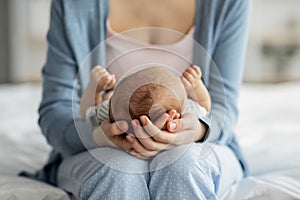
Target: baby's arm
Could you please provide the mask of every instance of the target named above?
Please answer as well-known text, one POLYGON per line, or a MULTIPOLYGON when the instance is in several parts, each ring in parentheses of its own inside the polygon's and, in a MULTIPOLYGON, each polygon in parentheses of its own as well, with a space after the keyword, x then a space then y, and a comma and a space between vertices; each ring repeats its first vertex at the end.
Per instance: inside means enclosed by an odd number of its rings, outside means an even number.
POLYGON ((80 107, 80 112, 83 119, 85 119, 86 115, 86 112, 89 107, 94 106, 100 103, 102 103, 102 93, 104 90, 108 90, 112 88, 115 84, 116 80, 114 75, 113 75, 108 72, 103 68, 99 66, 96 66, 92 69, 91 74, 90 81, 88 85, 81 98, 80 107))
POLYGON ((198 103, 198 104, 206 109, 208 114, 210 113, 211 107, 211 101, 209 93, 206 87, 202 81, 201 78, 202 74, 200 69, 199 67, 194 65, 194 66, 187 68, 183 73, 181 77, 182 82, 184 85, 190 98, 198 103))

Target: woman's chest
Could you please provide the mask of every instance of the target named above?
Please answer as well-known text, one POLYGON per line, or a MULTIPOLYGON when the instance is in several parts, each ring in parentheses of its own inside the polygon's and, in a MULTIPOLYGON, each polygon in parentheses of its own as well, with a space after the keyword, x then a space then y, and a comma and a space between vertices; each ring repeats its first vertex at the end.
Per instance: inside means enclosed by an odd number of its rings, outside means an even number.
POLYGON ((117 0, 110 0, 109 19, 112 27, 115 31, 120 33, 123 32, 128 36, 146 43, 153 44, 168 44, 173 43, 181 39, 182 35, 188 33, 190 29, 194 24, 196 2, 193 0, 186 1, 178 0, 167 1, 155 0, 151 1, 147 0, 125 0, 121 1, 117 0), (153 32, 148 29, 143 30, 144 27, 153 27, 170 29, 183 34, 165 34, 168 32, 154 30, 153 32), (141 29, 137 32, 129 32, 129 30, 138 28, 141 29))

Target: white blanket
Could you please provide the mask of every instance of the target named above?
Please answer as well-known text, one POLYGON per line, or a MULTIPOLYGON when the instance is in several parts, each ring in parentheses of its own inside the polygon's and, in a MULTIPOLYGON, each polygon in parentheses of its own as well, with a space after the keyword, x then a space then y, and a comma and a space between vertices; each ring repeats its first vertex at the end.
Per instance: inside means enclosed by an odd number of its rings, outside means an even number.
MULTIPOLYGON (((246 85, 242 87, 239 104, 240 108, 240 116, 236 132, 250 168, 251 176, 233 186, 223 198, 226 199, 300 199, 300 161, 299 157, 300 149, 300 83, 288 83, 290 84, 268 85, 246 85)), ((31 199, 40 199, 44 195, 46 199, 68 199, 66 195, 63 191, 47 185, 24 179, 16 178, 16 174, 22 170, 26 170, 32 172, 41 167, 46 161, 49 153, 51 149, 40 132, 37 123, 37 110, 41 95, 41 91, 40 86, 28 84, 26 85, 0 85, 0 182, 0 199, 8 199, 13 196, 16 199, 23 199, 18 197, 30 195, 31 199), (43 189, 37 189, 38 186, 43 189)))

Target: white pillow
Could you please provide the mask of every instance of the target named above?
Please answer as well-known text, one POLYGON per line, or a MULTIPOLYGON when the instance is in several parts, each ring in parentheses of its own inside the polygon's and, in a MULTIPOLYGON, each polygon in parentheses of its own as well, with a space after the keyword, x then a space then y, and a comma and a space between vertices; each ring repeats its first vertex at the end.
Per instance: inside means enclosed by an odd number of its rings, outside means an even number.
POLYGON ((292 200, 296 199, 300 199, 300 180, 299 182, 300 174, 300 168, 296 168, 296 169, 277 172, 255 177, 251 176, 247 178, 232 186, 220 199, 233 200, 238 199, 242 200, 273 199, 292 200))
POLYGON ((29 179, 18 177, 1 176, 0 179, 0 199, 3 200, 12 200, 10 199, 19 200, 29 199, 32 200, 70 200, 69 196, 63 190, 59 189, 47 184, 29 179))

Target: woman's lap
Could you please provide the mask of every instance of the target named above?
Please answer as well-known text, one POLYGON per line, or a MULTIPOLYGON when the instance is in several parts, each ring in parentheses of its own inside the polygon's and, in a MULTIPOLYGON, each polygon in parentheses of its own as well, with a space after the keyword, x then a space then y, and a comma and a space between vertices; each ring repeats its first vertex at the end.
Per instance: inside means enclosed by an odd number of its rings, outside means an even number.
POLYGON ((198 199, 207 198, 214 199, 225 191, 231 185, 242 178, 242 171, 238 161, 232 152, 228 147, 208 144, 204 145, 200 143, 194 143, 187 145, 183 145, 172 150, 163 152, 158 155, 151 161, 146 161, 140 160, 120 150, 109 148, 99 148, 91 151, 94 156, 87 152, 82 153, 64 160, 59 169, 58 176, 58 186, 73 194, 77 198, 88 199, 151 199, 198 199), (101 162, 94 158, 97 157, 101 162))

